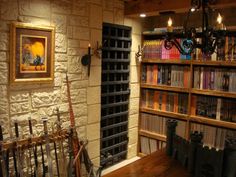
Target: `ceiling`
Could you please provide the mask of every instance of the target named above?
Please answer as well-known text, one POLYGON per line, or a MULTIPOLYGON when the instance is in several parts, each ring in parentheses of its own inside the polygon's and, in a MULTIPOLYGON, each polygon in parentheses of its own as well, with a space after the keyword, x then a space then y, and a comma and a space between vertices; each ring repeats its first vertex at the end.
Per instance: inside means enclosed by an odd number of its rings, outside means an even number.
MULTIPOLYGON (((191 0, 124 0, 125 4, 125 15, 127 16, 136 17, 140 15, 138 14, 145 13, 149 16, 154 16, 164 12, 164 13, 173 12, 177 13, 186 12, 190 9, 191 4, 191 0)), ((211 6, 215 8, 218 9, 230 7, 236 7, 236 0, 214 0, 216 1, 214 5, 211 6)))

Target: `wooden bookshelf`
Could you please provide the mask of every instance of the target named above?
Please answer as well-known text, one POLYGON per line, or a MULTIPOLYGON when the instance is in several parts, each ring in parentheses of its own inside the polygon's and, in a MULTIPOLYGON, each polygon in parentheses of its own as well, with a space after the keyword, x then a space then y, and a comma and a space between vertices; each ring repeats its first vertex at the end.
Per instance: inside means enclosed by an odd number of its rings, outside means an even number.
POLYGON ((184 121, 187 121, 188 119, 188 115, 184 114, 177 113, 173 112, 162 111, 160 110, 156 110, 148 108, 140 108, 140 111, 144 113, 146 113, 162 116, 172 118, 184 121))
POLYGON ((191 61, 190 60, 174 59, 169 60, 167 59, 146 59, 141 61, 143 62, 141 63, 149 63, 164 64, 168 64, 183 65, 190 65, 191 63, 191 61))
POLYGON ((164 64, 168 64, 183 65, 191 65, 191 64, 195 66, 214 66, 231 67, 236 67, 236 61, 209 61, 195 60, 191 60, 175 59, 170 59, 172 60, 164 59, 160 59, 156 58, 158 59, 144 59, 143 58, 142 63, 164 64))
POLYGON ((195 116, 191 115, 190 117, 190 121, 203 124, 209 125, 222 128, 233 129, 235 130, 236 128, 236 123, 229 122, 220 120, 213 119, 199 116, 195 116))
POLYGON ((164 85, 160 85, 148 84, 143 84, 145 83, 141 84, 141 88, 153 89, 167 91, 177 92, 184 93, 189 93, 189 88, 176 87, 164 85))
POLYGON ((166 142, 166 136, 164 135, 159 134, 145 130, 139 130, 139 135, 149 137, 153 139, 154 139, 166 142))
MULTIPOLYGON (((140 114, 140 120, 143 114, 152 115, 159 117, 175 119, 179 121, 183 121, 186 123, 185 130, 185 138, 189 140, 190 132, 191 130, 197 127, 206 126, 215 127, 217 132, 223 131, 235 131, 236 136, 236 124, 233 111, 236 106, 236 85, 231 85, 231 89, 218 88, 218 86, 223 87, 219 82, 216 72, 220 72, 223 76, 226 72, 232 79, 228 84, 236 84, 234 78, 235 78, 234 73, 236 73, 236 57, 232 54, 231 59, 220 60, 216 61, 216 58, 212 58, 212 60, 208 60, 198 57, 199 60, 192 59, 178 59, 173 57, 169 59, 163 59, 163 55, 161 53, 161 57, 152 57, 157 55, 154 51, 154 54, 142 55, 147 57, 142 59, 141 64, 140 79, 142 82, 140 85, 140 114), (187 108, 187 112, 184 114, 178 113, 181 111, 176 110, 172 112, 168 111, 164 111, 160 105, 160 101, 164 98, 155 97, 156 92, 163 93, 173 93, 177 95, 186 94, 188 99, 187 108), (158 80, 159 74, 163 66, 171 67, 171 74, 173 69, 180 67, 189 67, 188 79, 189 85, 186 89, 186 84, 181 82, 180 86, 168 80, 168 84, 164 84, 158 80), (212 87, 201 85, 199 80, 199 87, 194 88, 196 82, 195 69, 201 68, 202 76, 207 69, 217 68, 217 70, 210 70, 215 76, 213 81, 215 85, 212 87), (211 113, 212 118, 204 117, 198 115, 205 115, 196 111, 199 107, 202 98, 208 98, 212 99, 210 106, 207 106, 208 102, 203 104, 204 109, 216 111, 215 114, 211 113), (232 122, 223 121, 228 119, 229 113, 225 114, 224 105, 227 104, 234 105, 225 110, 232 112, 234 118, 231 118, 232 122), (142 99, 143 96, 146 99, 153 99, 150 104, 156 104, 159 106, 151 106, 142 99), (146 79, 151 75, 155 79, 152 80, 146 79), (146 73, 143 76, 143 66, 146 73), (153 72, 154 69, 149 69, 154 67, 156 72, 153 72), (158 73, 155 77, 151 74, 155 74, 158 73), (210 88, 208 89, 198 89, 200 88, 210 88), (192 115, 192 111, 197 113, 192 115), (231 90, 229 91, 221 91, 223 90, 231 90), (151 56, 150 59, 146 56, 151 56), (145 92, 150 90, 150 93, 145 92), (159 70, 156 70, 157 66, 159 70), (220 110, 220 113, 216 112, 220 110), (233 75, 229 74, 233 73, 233 75)), ((150 131, 141 129, 139 125, 139 135, 163 141, 167 141, 165 135, 161 135, 150 131)), ((152 42, 145 45, 161 45, 157 42, 151 43, 155 40, 161 40, 163 39, 161 35, 155 33, 149 34, 143 33, 144 45, 146 40, 152 42)), ((205 84, 209 84, 212 80, 209 81, 201 80, 205 84)), ((146 52, 153 49, 151 46, 146 52)), ((234 37, 234 42, 236 42, 236 34, 234 37)), ((201 79, 206 79, 203 77, 199 77, 201 79)), ((181 78, 185 79, 185 75, 181 78)), ((207 132, 203 133, 207 136, 207 132)), ((223 80, 222 84, 224 84, 223 80)))
POLYGON ((236 67, 236 61, 206 61, 196 60, 192 60, 192 64, 198 66, 196 65, 203 66, 216 66, 220 67, 218 66, 227 67, 236 67))
POLYGON ((193 89, 195 88, 191 89, 191 93, 196 94, 203 95, 212 96, 221 97, 232 98, 236 98, 236 93, 228 92, 221 91, 211 90, 205 90, 207 89, 203 90, 199 89, 193 89))

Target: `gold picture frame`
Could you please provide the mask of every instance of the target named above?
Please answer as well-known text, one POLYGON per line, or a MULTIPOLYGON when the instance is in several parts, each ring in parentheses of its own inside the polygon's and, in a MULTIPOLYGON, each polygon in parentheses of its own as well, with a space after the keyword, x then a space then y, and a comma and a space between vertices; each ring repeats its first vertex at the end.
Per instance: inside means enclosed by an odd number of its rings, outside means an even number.
POLYGON ((31 24, 14 22, 16 23, 12 23, 11 30, 11 36, 10 59, 10 83, 11 85, 23 83, 25 84, 36 83, 52 83, 54 79, 54 55, 55 35, 55 31, 54 27, 44 26, 39 26, 31 24))

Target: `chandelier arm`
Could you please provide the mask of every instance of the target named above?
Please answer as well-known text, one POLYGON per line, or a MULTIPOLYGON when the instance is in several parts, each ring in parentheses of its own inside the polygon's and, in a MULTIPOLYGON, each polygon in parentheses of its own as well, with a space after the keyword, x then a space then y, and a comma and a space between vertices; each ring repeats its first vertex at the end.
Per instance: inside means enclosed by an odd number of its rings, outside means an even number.
POLYGON ((166 50, 170 50, 173 46, 173 41, 170 39, 165 39, 164 44, 164 46, 166 50))
POLYGON ((189 52, 190 50, 187 52, 185 52, 187 51, 183 49, 185 48, 181 46, 178 40, 177 41, 175 37, 173 43, 174 45, 182 55, 188 55, 191 53, 189 52))
POLYGON ((186 55, 188 54, 185 52, 185 51, 176 39, 174 39, 174 44, 175 46, 181 54, 186 55))
MULTIPOLYGON (((191 8, 187 13, 187 15, 183 24, 183 30, 181 34, 183 39, 181 42, 178 40, 179 36, 178 33, 172 32, 167 32, 167 34, 165 38, 165 42, 164 47, 168 50, 169 50, 174 46, 177 48, 180 53, 184 55, 188 55, 190 54, 197 48, 201 49, 202 53, 206 55, 211 55, 215 52, 217 52, 217 48, 221 48, 225 43, 225 36, 227 36, 227 30, 226 32, 224 28, 223 30, 223 25, 219 27, 215 28, 211 27, 209 22, 210 18, 209 14, 213 11, 209 5, 215 2, 215 0, 191 0, 191 2, 192 8, 199 9, 201 8, 201 12, 202 22, 201 31, 199 31, 195 28, 192 28, 188 29, 189 22, 188 22, 191 16, 191 8), (196 40, 199 38, 201 40, 196 40)), ((236 44, 231 47, 230 46, 228 53, 236 47, 236 44)))
MULTIPOLYGON (((193 50, 195 45, 194 43, 195 42, 191 40, 187 41, 183 41, 183 45, 180 44, 178 40, 175 37, 171 39, 165 39, 164 44, 165 49, 167 50, 171 50, 173 46, 175 46, 179 52, 183 55, 189 55, 191 54, 193 50)), ((186 38, 185 40, 187 40, 186 38)))
POLYGON ((212 51, 210 51, 211 54, 215 53, 213 52, 217 53, 217 49, 216 51, 217 47, 216 49, 217 43, 217 39, 214 39, 213 44, 212 51))

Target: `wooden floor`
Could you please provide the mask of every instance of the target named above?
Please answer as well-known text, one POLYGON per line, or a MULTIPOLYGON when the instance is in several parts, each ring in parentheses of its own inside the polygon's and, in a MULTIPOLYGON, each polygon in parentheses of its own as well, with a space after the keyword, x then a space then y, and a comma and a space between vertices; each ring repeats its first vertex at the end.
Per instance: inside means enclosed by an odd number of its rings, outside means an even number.
POLYGON ((167 156, 166 157, 165 151, 162 150, 154 153, 148 156, 142 158, 132 163, 112 172, 103 176, 104 177, 192 177, 191 175, 187 173, 187 170, 183 167, 176 161, 167 156))

